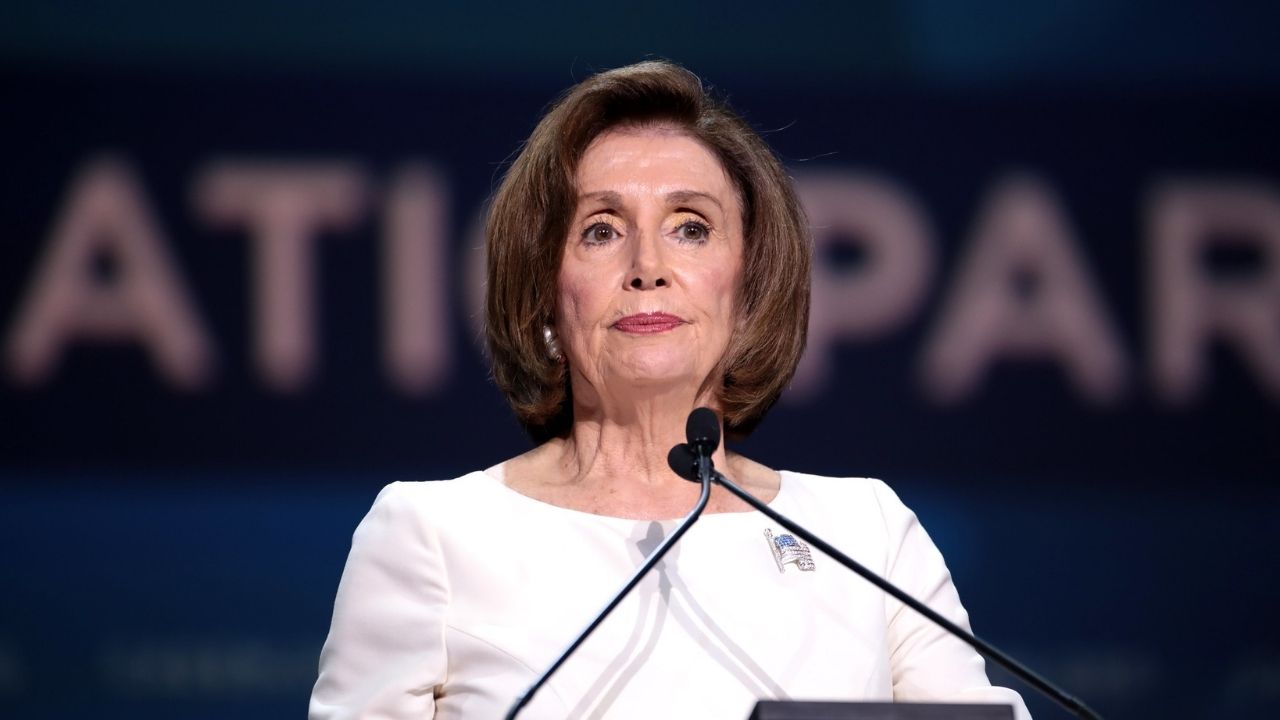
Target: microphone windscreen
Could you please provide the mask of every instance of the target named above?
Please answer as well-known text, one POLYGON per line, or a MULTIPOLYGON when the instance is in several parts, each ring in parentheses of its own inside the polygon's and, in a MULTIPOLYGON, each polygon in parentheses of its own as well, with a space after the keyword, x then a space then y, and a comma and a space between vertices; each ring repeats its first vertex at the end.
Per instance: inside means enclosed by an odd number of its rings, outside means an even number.
POLYGON ((672 470, 680 477, 695 482, 699 481, 697 470, 697 458, 687 444, 678 444, 673 446, 668 455, 668 463, 672 470))
POLYGON ((688 443, 692 446, 700 445, 708 455, 714 452, 720 444, 720 424, 718 416, 710 408, 700 407, 693 410, 688 417, 686 425, 686 436, 688 443))

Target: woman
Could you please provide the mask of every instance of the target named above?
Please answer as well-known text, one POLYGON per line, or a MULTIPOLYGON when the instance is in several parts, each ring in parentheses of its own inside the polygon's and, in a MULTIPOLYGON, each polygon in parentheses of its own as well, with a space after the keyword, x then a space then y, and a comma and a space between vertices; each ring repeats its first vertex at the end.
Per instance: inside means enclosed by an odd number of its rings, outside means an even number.
MULTIPOLYGON (((707 95, 695 75, 668 63, 648 62, 596 75, 571 89, 539 124, 498 189, 488 220, 487 336, 496 380, 538 447, 521 456, 448 482, 396 483, 383 490, 355 534, 311 703, 311 718, 498 717, 595 613, 696 500, 698 488, 668 469, 667 453, 682 437, 689 410, 706 404, 718 411, 730 439, 753 430, 789 380, 803 350, 808 311, 810 241, 806 222, 784 170, 762 140, 730 110, 707 95)), ((990 686, 978 654, 821 555, 807 570, 775 559, 764 533, 782 531, 718 488, 703 516, 656 570, 540 691, 521 717, 745 718, 758 698, 951 700, 1012 703, 1025 715, 1017 694, 990 686)), ((714 465, 756 495, 964 626, 968 621, 941 557, 910 511, 880 482, 779 472, 721 448, 714 465)))

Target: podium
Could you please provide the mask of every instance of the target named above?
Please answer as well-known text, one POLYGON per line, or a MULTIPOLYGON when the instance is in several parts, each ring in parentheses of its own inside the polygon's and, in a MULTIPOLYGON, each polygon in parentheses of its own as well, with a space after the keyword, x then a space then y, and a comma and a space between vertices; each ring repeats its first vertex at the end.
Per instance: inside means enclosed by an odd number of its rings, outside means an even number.
POLYGON ((948 704, 926 703, 777 701, 759 701, 747 720, 1014 720, 1013 706, 994 704, 948 704))

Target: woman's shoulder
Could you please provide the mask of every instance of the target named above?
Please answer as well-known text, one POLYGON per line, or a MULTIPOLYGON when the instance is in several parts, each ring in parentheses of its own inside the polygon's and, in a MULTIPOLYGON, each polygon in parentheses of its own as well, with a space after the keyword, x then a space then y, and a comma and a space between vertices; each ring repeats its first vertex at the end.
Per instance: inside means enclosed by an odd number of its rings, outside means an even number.
POLYGON ((414 479, 393 481, 384 486, 383 491, 408 497, 420 496, 465 494, 479 491, 486 478, 492 479, 485 470, 474 470, 453 478, 432 478, 414 479))
POLYGON ((882 479, 858 476, 829 476, 782 469, 780 473, 788 489, 811 494, 829 495, 833 494, 868 497, 895 493, 882 479))
POLYGON ((912 514, 891 487, 881 479, 855 476, 830 476, 792 471, 780 471, 784 492, 790 500, 799 506, 826 509, 834 513, 867 512, 894 519, 912 514))
POLYGON ((483 471, 478 470, 450 479, 416 480, 406 480, 391 482, 383 487, 373 502, 371 514, 381 509, 385 512, 405 513, 435 520, 453 517, 457 518, 480 512, 490 503, 485 500, 495 480, 483 471))

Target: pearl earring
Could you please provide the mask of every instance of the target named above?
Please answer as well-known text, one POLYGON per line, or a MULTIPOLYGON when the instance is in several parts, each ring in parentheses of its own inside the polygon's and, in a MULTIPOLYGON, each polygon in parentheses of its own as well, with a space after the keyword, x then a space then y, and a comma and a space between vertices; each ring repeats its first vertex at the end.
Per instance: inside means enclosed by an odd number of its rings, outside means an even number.
POLYGON ((549 357, 557 362, 563 360, 563 354, 559 346, 558 337, 554 329, 549 325, 544 325, 543 330, 543 336, 549 357))

